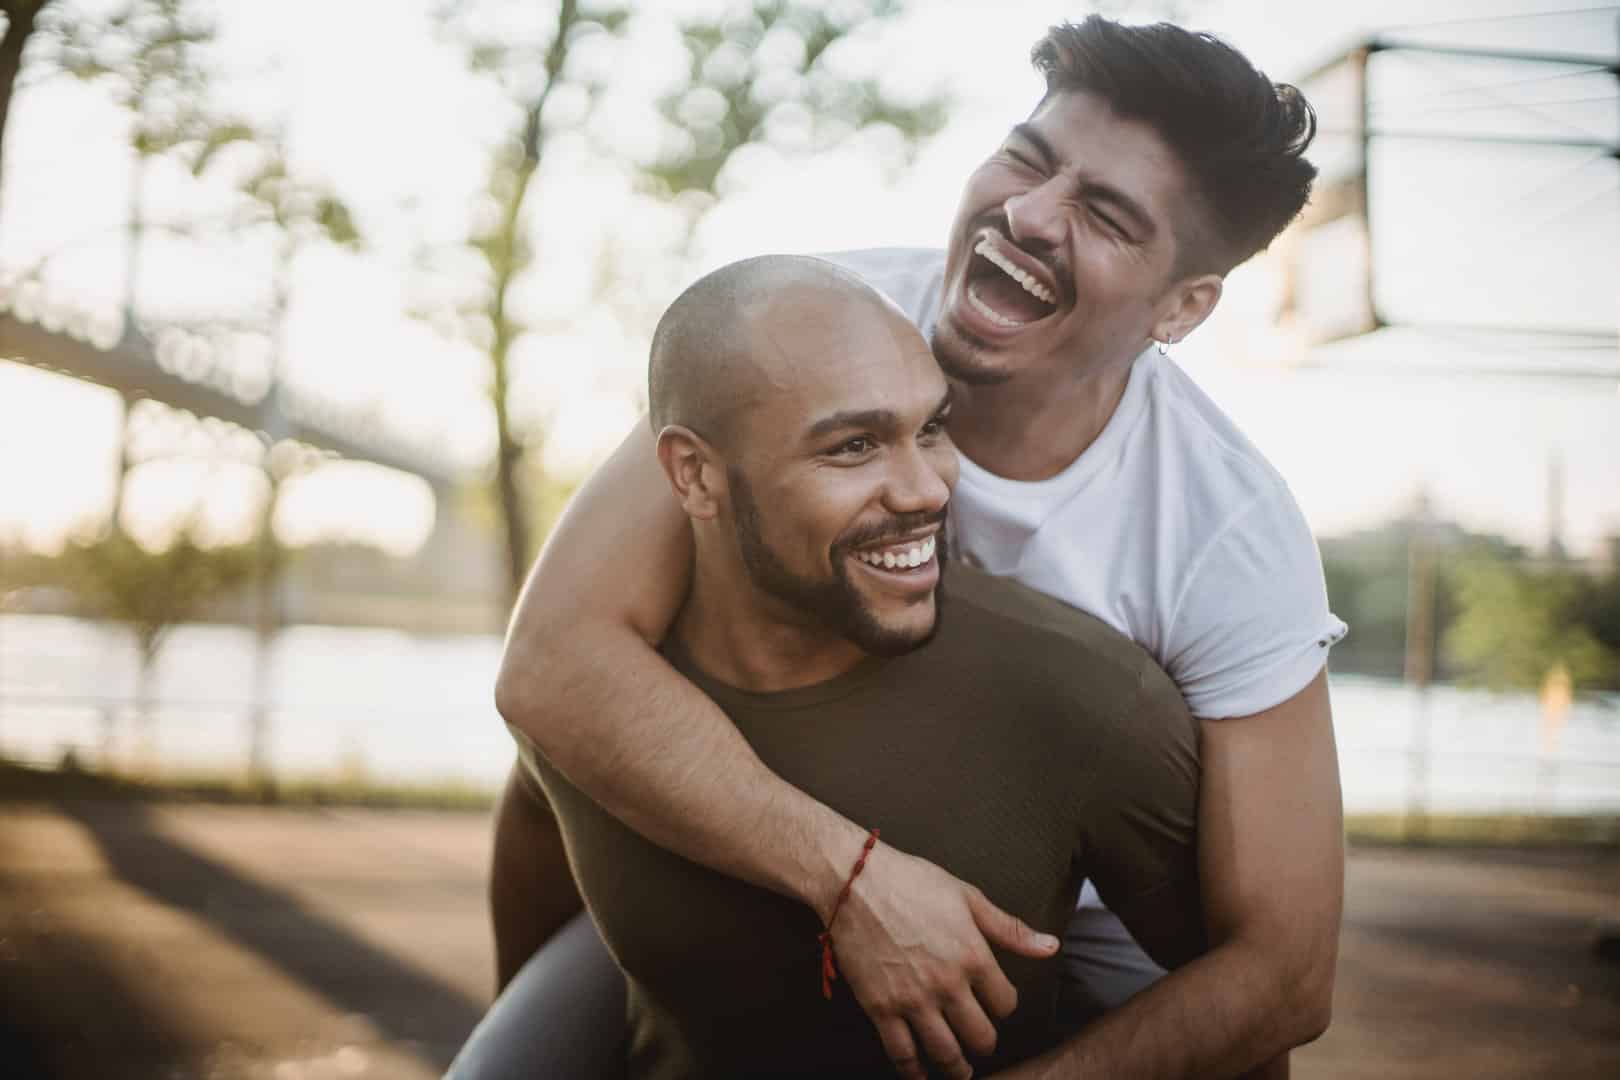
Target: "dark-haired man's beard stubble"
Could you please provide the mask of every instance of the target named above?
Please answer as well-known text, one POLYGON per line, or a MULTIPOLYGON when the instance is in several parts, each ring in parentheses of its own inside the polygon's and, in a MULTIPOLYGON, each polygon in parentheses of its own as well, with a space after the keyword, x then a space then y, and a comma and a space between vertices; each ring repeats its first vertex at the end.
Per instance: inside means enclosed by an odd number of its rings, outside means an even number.
POLYGON ((745 569, 755 586, 871 655, 890 657, 906 654, 926 644, 938 631, 943 613, 943 591, 937 584, 933 592, 934 617, 924 633, 886 626, 847 575, 852 549, 887 539, 896 539, 919 528, 940 524, 934 557, 938 560, 941 585, 947 561, 946 511, 895 515, 886 521, 851 529, 834 540, 829 552, 832 578, 818 581, 792 571, 764 539, 763 519, 746 477, 735 469, 728 469, 728 486, 732 496, 738 542, 745 569))

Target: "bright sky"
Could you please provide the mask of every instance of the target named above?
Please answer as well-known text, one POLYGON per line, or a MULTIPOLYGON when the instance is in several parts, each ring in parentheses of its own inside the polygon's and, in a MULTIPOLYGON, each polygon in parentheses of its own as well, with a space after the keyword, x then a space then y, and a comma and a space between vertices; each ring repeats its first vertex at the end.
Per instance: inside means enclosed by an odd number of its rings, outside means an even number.
MULTIPOLYGON (((417 246, 454 241, 482 184, 482 149, 501 129, 503 114, 427 22, 425 0, 287 0, 281 3, 218 5, 233 102, 284 127, 296 169, 329 183, 352 204, 373 245, 363 257, 316 253, 298 263, 290 329, 290 378, 338 401, 379 404, 390 421, 471 468, 486 460, 492 435, 478 358, 403 315, 418 292, 407 269, 417 246)), ((1515 370, 1555 361, 1618 370, 1613 347, 1558 356, 1458 333, 1403 333, 1311 351, 1271 326, 1280 284, 1275 263, 1263 259, 1234 273, 1219 312, 1175 354, 1280 467, 1319 534, 1377 523, 1427 489, 1442 514, 1537 545, 1546 541, 1549 462, 1563 463, 1565 543, 1585 553, 1620 525, 1620 381, 1478 374, 1483 365, 1515 370)), ((523 315, 546 328, 520 350, 519 413, 548 421, 548 461, 582 469, 616 442, 635 417, 646 344, 613 307, 591 303, 603 221, 614 224, 610 266, 630 283, 643 325, 692 273, 745 254, 942 243, 962 180, 1038 96, 1026 51, 1046 26, 1077 9, 1047 0, 1002 0, 990 19, 983 4, 914 0, 906 32, 873 57, 900 86, 942 81, 959 99, 949 126, 897 180, 869 145, 786 166, 764 163, 708 220, 694 265, 672 276, 649 264, 669 219, 630 196, 628 180, 566 140, 554 142, 537 207, 541 268, 520 297, 523 315)), ((1388 144, 1374 158, 1380 303, 1394 316, 1444 322, 1485 319, 1616 327, 1620 204, 1616 161, 1583 152, 1482 150, 1454 144, 1388 144)), ((129 194, 125 121, 98 89, 64 82, 26 90, 12 108, 0 220, 0 268, 18 268, 54 251, 52 294, 86 307, 116 304, 124 259, 117 236, 129 194)), ((96 388, 0 362, 0 533, 47 545, 107 506, 113 475, 116 399, 96 388)), ((1561 78, 1494 92, 1527 105, 1484 109, 1460 87, 1543 79, 1549 70, 1381 57, 1374 75, 1380 120, 1439 131, 1487 123, 1532 135, 1620 136, 1614 79, 1552 68, 1561 78)), ((1185 22, 1221 33, 1276 78, 1294 78, 1367 32, 1408 21, 1410 3, 1194 0, 1185 22)), ((371 467, 323 469, 288 489, 277 525, 292 542, 347 535, 408 551, 431 525, 431 498, 421 483, 371 467)), ((152 241, 142 306, 154 315, 250 309, 266 296, 269 256, 251 246, 210 252, 152 241)), ((139 470, 128 497, 136 524, 156 531, 200 498, 210 526, 223 535, 242 528, 262 490, 249 468, 192 459, 139 470)), ((1454 42, 1614 55, 1620 30, 1613 7, 1606 14, 1507 20, 1428 32, 1454 42)), ((1424 4, 1425 21, 1580 8, 1580 2, 1452 2, 1424 4)), ((208 198, 178 177, 158 174, 147 205, 153 218, 207 207, 208 198)), ((632 143, 647 136, 637 113, 615 112, 614 137, 632 143)), ((655 80, 670 57, 649 48, 633 77, 655 80)))

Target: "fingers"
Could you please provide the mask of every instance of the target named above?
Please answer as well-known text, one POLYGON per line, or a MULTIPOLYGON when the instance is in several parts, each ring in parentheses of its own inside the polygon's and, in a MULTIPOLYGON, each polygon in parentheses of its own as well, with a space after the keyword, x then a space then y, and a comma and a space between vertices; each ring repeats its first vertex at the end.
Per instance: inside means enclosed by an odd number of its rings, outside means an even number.
POLYGON ((886 1052, 894 1066, 898 1075, 906 1080, 927 1080, 925 1069, 919 1057, 910 1029, 904 1020, 896 1016, 885 1020, 877 1025, 878 1034, 886 1052))
POLYGON ((992 957, 972 985, 978 1000, 989 1015, 999 1020, 1009 1016, 1017 1008, 1018 994, 1016 989, 992 957))
POLYGON ((960 1044, 969 1053, 978 1057, 986 1057, 993 1053, 997 1042, 996 1028, 972 993, 965 989, 961 994, 947 1001, 944 1008, 944 1017, 960 1044))
POLYGON ((969 902, 976 924, 990 944, 1027 957, 1039 959, 1051 956, 1058 950, 1060 943, 1056 937, 1035 931, 1020 919, 1003 911, 980 893, 970 893, 969 902))
POLYGON ((938 1073, 950 1080, 969 1080, 973 1073, 972 1066, 966 1059, 950 1027, 940 1013, 932 1011, 911 1015, 910 1022, 923 1051, 934 1064, 938 1073))

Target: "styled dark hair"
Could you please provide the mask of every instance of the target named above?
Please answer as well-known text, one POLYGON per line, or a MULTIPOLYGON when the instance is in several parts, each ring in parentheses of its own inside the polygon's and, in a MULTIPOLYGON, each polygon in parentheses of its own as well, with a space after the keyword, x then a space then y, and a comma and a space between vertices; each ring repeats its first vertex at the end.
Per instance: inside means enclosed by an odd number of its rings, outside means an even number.
POLYGON ((1199 203, 1194 221, 1178 223, 1177 274, 1224 272, 1266 247, 1307 202, 1316 170, 1303 156, 1317 129, 1314 111, 1296 86, 1273 83, 1235 49, 1210 34, 1192 32, 1168 23, 1130 27, 1093 14, 1081 22, 1056 25, 1034 46, 1030 59, 1046 80, 1046 93, 1081 90, 1104 99, 1118 116, 1150 125, 1182 162, 1199 203))

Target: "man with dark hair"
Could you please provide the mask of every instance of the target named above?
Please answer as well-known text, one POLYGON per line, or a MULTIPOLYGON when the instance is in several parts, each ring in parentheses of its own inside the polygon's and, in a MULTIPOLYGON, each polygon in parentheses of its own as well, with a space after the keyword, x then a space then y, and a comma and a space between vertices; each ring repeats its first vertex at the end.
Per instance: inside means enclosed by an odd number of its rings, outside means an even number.
MULTIPOLYGON (((1197 798, 1196 727, 1173 683, 1141 649, 1101 622, 1008 580, 957 567, 946 585, 945 519, 957 459, 945 430, 951 392, 923 338, 904 316, 849 272, 809 257, 768 256, 725 267, 693 284, 668 310, 653 341, 649 383, 658 461, 690 523, 695 549, 694 582, 663 653, 718 701, 764 761, 802 789, 979 887, 1029 924, 1060 932, 1088 875, 1157 957, 1177 965, 1201 952, 1205 941, 1193 840, 1197 798)), ((625 827, 564 779, 519 731, 523 777, 533 807, 549 807, 586 905, 629 980, 629 1077, 890 1076, 892 1069, 880 1039, 851 996, 832 993, 831 972, 813 970, 819 923, 803 905, 672 856, 625 827)), ((1015 1063, 1060 1043, 1060 966, 1045 958, 1009 962, 1005 977, 985 950, 983 1007, 1006 1021, 998 1032, 986 1015, 968 1026, 986 1068, 1015 1063)), ((519 1046, 535 1018, 493 1013, 452 1068, 454 1080, 568 1074, 554 1057, 539 1065, 519 1046)), ((552 891, 577 903, 568 865, 552 865, 552 891)))
MULTIPOLYGON (((1171 26, 1125 27, 1096 17, 1054 29, 1033 52, 1048 88, 1037 108, 968 179, 946 251, 884 250, 837 257, 892 298, 926 335, 956 394, 950 430, 961 456, 952 530, 968 561, 1046 592, 1099 617, 1144 647, 1173 678, 1201 728, 1200 858, 1211 951, 1164 978, 1088 889, 1065 938, 1064 957, 1075 999, 1108 1010, 1053 1060, 1026 1065, 1029 1075, 1233 1076, 1266 1063, 1285 1072, 1287 1049, 1317 1037, 1328 1023, 1342 899, 1342 815, 1324 659, 1345 628, 1328 610, 1316 546, 1281 476, 1165 354, 1216 306, 1226 270, 1265 245, 1304 203, 1313 171, 1302 157, 1315 121, 1295 89, 1273 84, 1224 43, 1171 26)), ((532 739, 563 774, 636 831, 684 856, 804 902, 825 922, 863 829, 770 771, 714 705, 656 654, 692 578, 690 535, 653 469, 646 434, 638 430, 578 495, 536 567, 514 618, 496 696, 504 718, 532 739)), ((849 984, 903 1074, 921 1077, 925 1057, 954 1077, 971 1073, 951 1005, 973 981, 961 963, 995 922, 954 877, 883 842, 841 907, 838 955, 849 984)))

